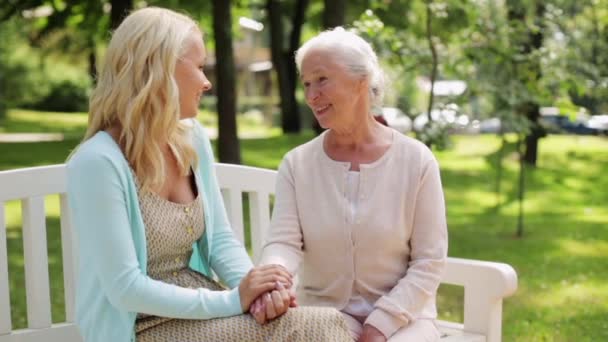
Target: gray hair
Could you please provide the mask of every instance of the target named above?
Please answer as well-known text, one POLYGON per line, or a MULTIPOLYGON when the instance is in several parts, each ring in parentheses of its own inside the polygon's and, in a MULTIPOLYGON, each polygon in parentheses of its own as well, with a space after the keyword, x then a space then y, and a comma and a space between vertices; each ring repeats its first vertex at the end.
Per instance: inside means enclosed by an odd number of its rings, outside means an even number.
POLYGON ((301 72, 302 61, 311 50, 320 50, 334 53, 337 57, 336 62, 344 65, 349 72, 356 76, 362 76, 368 79, 369 83, 369 95, 372 112, 379 111, 382 105, 385 83, 385 77, 379 65, 377 56, 370 44, 355 33, 341 27, 337 27, 320 33, 306 42, 296 51, 295 60, 297 66, 298 72, 301 72))

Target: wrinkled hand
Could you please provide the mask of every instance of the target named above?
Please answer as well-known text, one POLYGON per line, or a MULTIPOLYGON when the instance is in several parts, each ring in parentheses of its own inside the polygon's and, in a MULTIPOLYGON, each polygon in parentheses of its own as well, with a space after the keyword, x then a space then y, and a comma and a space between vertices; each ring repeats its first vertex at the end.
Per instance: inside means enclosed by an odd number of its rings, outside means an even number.
POLYGON ((250 312, 258 324, 264 324, 268 321, 280 316, 287 312, 289 307, 296 307, 297 305, 293 289, 287 289, 281 283, 277 283, 275 290, 266 293, 257 298, 251 306, 250 308, 250 312))
POLYGON ((363 327, 362 332, 358 340, 358 342, 385 342, 388 340, 387 339, 378 329, 371 325, 367 324, 366 323, 363 327))
POLYGON ((247 312, 255 299, 263 294, 276 289, 276 284, 279 283, 286 284, 287 287, 291 287, 293 279, 290 273, 281 266, 275 265, 266 265, 264 266, 256 267, 249 271, 245 277, 243 277, 239 286, 239 295, 243 312, 247 312))

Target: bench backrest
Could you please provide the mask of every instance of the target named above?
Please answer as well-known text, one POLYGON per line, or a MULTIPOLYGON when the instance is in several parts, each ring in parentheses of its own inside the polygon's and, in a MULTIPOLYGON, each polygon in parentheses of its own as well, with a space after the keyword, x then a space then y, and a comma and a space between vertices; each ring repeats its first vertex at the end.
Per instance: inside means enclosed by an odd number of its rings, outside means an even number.
MULTIPOLYGON (((71 224, 69 220, 66 188, 67 184, 65 165, 46 166, 6 171, 0 172, 0 342, 17 340, 22 341, 44 337, 44 341, 79 341, 73 325, 75 313, 74 298, 76 262, 76 252, 71 224), (23 248, 27 313, 27 329, 12 330, 12 325, 8 265, 6 203, 13 200, 21 201, 23 248), (45 202, 45 197, 50 195, 59 195, 62 258, 66 324, 52 324, 49 272, 48 268, 47 233, 45 202)), ((274 191, 276 172, 271 170, 218 163, 215 167, 229 218, 236 236, 244 243, 245 237, 243 203, 249 203, 249 216, 252 251, 255 260, 259 255, 265 230, 268 226, 270 215, 270 197, 274 191), (243 201, 243 193, 248 193, 248 201, 243 201)))
MULTIPOLYGON (((48 330, 51 326, 51 305, 47 247, 45 196, 59 194, 63 275, 66 322, 74 322, 74 299, 75 261, 71 226, 69 221, 65 171, 64 165, 49 166, 6 171, 0 172, 0 341, 20 341, 33 340, 36 336, 45 337, 48 335, 40 335, 39 330, 48 330), (23 250, 28 328, 20 331, 12 331, 12 325, 10 303, 8 269, 6 211, 6 201, 17 200, 21 201, 23 250)), ((66 329, 63 325, 58 327, 52 333, 57 341, 73 335, 75 331, 66 333, 66 329)))
POLYGON ((275 185, 276 171, 267 169, 237 165, 216 163, 216 172, 222 193, 228 217, 234 232, 241 242, 245 242, 244 212, 243 203, 249 203, 249 216, 252 254, 254 262, 258 260, 266 232, 269 226, 271 205, 270 198, 274 193, 275 185), (248 193, 248 202, 243 200, 243 193, 248 193))
MULTIPOLYGON (((32 341, 65 342, 82 342, 73 322, 75 314, 74 303, 76 252, 71 224, 69 218, 66 191, 66 172, 64 164, 7 171, 0 171, 0 342, 25 342, 32 341), (6 202, 20 200, 22 209, 22 228, 28 329, 12 329, 10 294, 8 272, 6 202), (66 322, 52 325, 47 245, 45 196, 58 194, 66 322)), ((457 331, 484 335, 487 342, 501 341, 502 299, 514 293, 517 287, 517 277, 513 268, 506 264, 449 258, 442 280, 443 283, 463 286, 465 290, 464 307, 464 324, 439 322, 457 331)), ((230 221, 237 237, 245 242, 243 203, 248 203, 252 252, 254 260, 258 259, 270 216, 270 197, 274 192, 276 171, 251 167, 217 163, 216 171, 230 221), (243 200, 243 193, 248 193, 248 201, 243 200)))

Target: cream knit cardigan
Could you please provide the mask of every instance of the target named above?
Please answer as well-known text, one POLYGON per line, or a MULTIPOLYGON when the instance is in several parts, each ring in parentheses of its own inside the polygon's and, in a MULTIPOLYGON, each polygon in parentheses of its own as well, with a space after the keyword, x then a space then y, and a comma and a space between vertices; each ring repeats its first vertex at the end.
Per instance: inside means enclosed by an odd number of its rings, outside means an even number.
POLYGON ((365 322, 376 327, 388 337, 414 319, 436 319, 435 297, 447 256, 447 233, 444 198, 437 161, 427 147, 414 139, 395 133, 392 144, 382 157, 370 164, 361 165, 358 210, 353 224, 347 220, 348 206, 345 190, 350 163, 334 161, 324 152, 323 143, 326 133, 286 154, 279 168, 276 189, 276 198, 270 227, 261 258, 260 264, 279 264, 299 274, 298 301, 301 305, 329 306, 341 309, 345 307, 354 288, 369 302, 374 304, 374 309, 365 322))

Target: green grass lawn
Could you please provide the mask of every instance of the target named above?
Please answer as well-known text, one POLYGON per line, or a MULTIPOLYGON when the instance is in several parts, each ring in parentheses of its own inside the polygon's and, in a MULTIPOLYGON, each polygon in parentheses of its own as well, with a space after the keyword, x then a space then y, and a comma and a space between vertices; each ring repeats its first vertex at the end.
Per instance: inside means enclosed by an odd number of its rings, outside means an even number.
MULTIPOLYGON (((454 138, 454 149, 436 153, 441 165, 443 182, 447 203, 450 245, 449 256, 507 262, 515 268, 519 277, 518 293, 504 302, 503 333, 504 341, 608 341, 608 220, 608 139, 595 137, 553 136, 540 140, 538 169, 526 171, 527 192, 525 206, 525 226, 523 238, 515 238, 517 215, 516 189, 517 163, 512 156, 507 157, 500 198, 501 208, 496 210, 497 198, 494 193, 495 172, 487 157, 498 148, 498 138, 491 136, 463 136, 454 138)), ((79 142, 75 135, 62 142, 0 144, 0 170, 64 162, 69 151, 79 142)), ((9 202, 6 211, 13 327, 18 328, 26 325, 21 233, 18 203, 9 202)), ((244 164, 275 168, 286 150, 311 138, 309 134, 242 140, 244 164)), ((48 226, 49 264, 52 286, 53 320, 59 322, 64 320, 62 290, 61 258, 56 199, 50 197, 47 201, 49 208, 48 226)), ((439 308, 441 319, 462 320, 462 289, 452 286, 441 286, 439 308)))
MULTIPOLYGON (((87 122, 87 113, 80 112, 76 113, 43 112, 19 109, 13 109, 8 111, 6 118, 0 122, 0 133, 62 133, 66 139, 73 139, 82 137, 86 130, 87 122)), ((237 124, 239 132, 257 136, 275 136, 280 134, 280 129, 276 128, 269 128, 263 124, 263 118, 258 116, 237 115, 237 124)), ((212 131, 215 131, 217 126, 217 117, 214 113, 201 108, 197 119, 212 131)))

